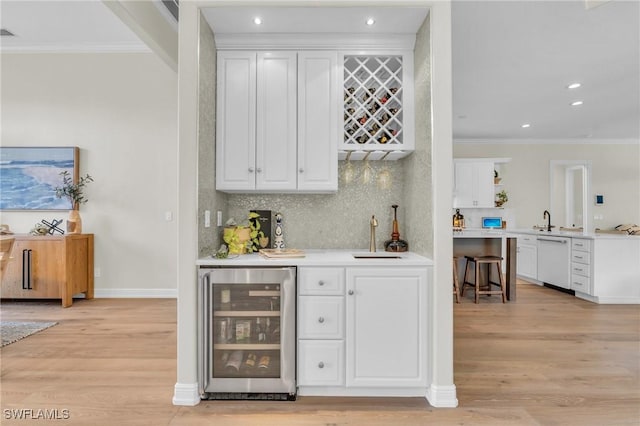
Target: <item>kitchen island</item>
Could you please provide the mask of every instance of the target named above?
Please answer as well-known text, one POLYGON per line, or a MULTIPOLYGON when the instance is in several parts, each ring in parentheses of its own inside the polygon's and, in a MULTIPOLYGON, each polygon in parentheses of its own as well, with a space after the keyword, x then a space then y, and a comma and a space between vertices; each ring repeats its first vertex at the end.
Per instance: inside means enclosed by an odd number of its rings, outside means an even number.
MULTIPOLYGON (((517 240, 517 236, 508 232, 500 230, 480 230, 468 229, 470 230, 456 231, 453 234, 453 255, 460 258, 458 267, 460 284, 463 282, 464 270, 464 256, 484 256, 491 255, 503 257, 503 271, 506 283, 506 297, 508 301, 516 301, 516 276, 517 252, 516 248, 517 240)), ((497 278, 493 280, 497 282, 497 278)))

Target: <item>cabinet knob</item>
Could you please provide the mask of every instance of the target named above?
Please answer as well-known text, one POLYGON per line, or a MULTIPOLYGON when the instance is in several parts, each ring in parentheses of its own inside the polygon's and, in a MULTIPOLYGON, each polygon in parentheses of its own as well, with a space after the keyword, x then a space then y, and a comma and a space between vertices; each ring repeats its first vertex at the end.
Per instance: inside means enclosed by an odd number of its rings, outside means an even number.
POLYGON ((253 167, 249 167, 248 169, 249 173, 253 173, 254 172, 254 168, 253 167))
POLYGON ((319 362, 318 367, 319 368, 321 369, 325 367, 325 364, 323 362, 319 362))
POLYGON ((299 173, 304 173, 304 169, 303 168, 299 168, 299 173))
POLYGON ((318 320, 319 323, 324 323, 325 320, 324 317, 319 317, 318 320))
POLYGON ((325 282, 324 284, 324 281, 320 280, 318 283, 319 286, 324 286, 325 282))
POLYGON ((261 173, 262 171, 262 169, 260 168, 258 168, 256 169, 257 173, 261 173))
POLYGON ((353 290, 349 290, 348 293, 349 295, 353 295, 354 293, 354 291, 353 290))

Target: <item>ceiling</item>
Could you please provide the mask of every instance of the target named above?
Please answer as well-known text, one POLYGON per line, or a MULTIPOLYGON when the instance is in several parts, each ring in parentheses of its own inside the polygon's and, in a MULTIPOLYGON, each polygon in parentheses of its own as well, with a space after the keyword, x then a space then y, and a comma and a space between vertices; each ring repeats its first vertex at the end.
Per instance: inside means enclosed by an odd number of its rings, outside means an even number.
MULTIPOLYGON (((565 140, 592 141, 640 139, 640 2, 615 0, 587 10, 583 1, 455 1, 452 6, 453 44, 453 115, 454 139, 486 141, 560 141, 565 140), (572 91, 565 87, 575 80, 583 86, 572 91), (569 104, 582 99, 583 105, 574 108, 569 104)), ((1 37, 0 44, 3 52, 22 51, 114 51, 148 50, 141 41, 100 1, 5 1, 0 2, 0 25, 17 36, 1 37)), ((273 32, 400 33, 415 32, 426 15, 425 8, 288 8, 285 14, 281 8, 218 8, 204 12, 215 32, 273 32), (378 22, 371 27, 362 24, 363 16, 375 16, 378 22), (250 21, 259 13, 265 22, 257 29, 250 21)))

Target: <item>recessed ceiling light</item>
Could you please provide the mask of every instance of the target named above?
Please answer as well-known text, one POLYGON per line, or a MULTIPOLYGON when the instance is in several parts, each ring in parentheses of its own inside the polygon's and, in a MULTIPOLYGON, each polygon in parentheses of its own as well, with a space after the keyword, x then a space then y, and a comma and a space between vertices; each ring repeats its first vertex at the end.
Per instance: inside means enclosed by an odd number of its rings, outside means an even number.
POLYGON ((261 25, 263 22, 261 18, 259 17, 255 17, 253 20, 254 24, 257 25, 261 25))
POLYGON ((580 101, 575 101, 571 103, 571 106, 579 106, 583 104, 583 101, 582 101, 578 100, 580 101))
POLYGON ((521 127, 524 128, 528 128, 532 125, 528 123, 524 123, 526 124, 522 124, 521 127))
POLYGON ((579 83, 575 82, 577 83, 572 83, 567 86, 568 89, 575 89, 581 87, 581 83, 579 83))
POLYGON ((374 25, 375 23, 375 19, 373 18, 368 18, 366 22, 367 25, 370 26, 374 25))

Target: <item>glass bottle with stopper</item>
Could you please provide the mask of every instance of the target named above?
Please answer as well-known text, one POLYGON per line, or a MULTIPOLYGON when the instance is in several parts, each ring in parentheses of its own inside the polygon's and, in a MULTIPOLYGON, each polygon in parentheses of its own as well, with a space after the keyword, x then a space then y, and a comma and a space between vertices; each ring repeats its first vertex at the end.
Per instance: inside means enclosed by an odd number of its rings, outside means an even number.
POLYGON ((460 213, 460 209, 456 209, 456 213, 453 216, 453 226, 454 230, 462 230, 465 226, 465 221, 464 216, 460 213))
POLYGON ((397 211, 398 205, 391 205, 394 210, 393 229, 390 240, 385 241, 384 245, 385 251, 390 252, 403 252, 408 251, 408 242, 404 240, 400 239, 399 227, 397 219, 397 211))

